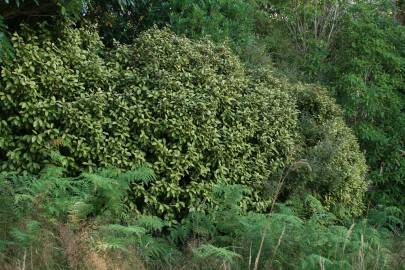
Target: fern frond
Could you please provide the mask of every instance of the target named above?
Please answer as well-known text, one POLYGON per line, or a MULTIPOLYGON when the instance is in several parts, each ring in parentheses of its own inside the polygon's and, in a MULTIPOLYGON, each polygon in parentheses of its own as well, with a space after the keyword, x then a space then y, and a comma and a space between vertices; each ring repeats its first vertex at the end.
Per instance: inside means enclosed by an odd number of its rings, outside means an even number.
POLYGON ((54 151, 50 151, 49 156, 50 159, 55 165, 63 167, 66 167, 68 163, 67 158, 60 153, 59 151, 53 150, 54 151))
POLYGON ((175 248, 166 240, 162 238, 153 237, 149 235, 144 235, 146 236, 141 237, 138 247, 139 251, 146 261, 160 261, 168 263, 173 260, 173 255, 178 255, 175 248))
POLYGON ((35 196, 34 196, 30 194, 16 194, 14 197, 14 202, 16 205, 20 204, 24 202, 33 202, 35 200, 35 196))
POLYGON ((117 186, 118 186, 118 182, 111 178, 104 177, 95 173, 82 173, 81 175, 84 179, 85 180, 90 181, 95 191, 100 189, 103 190, 111 190, 117 186))
POLYGON ((76 201, 70 208, 68 214, 69 219, 71 222, 76 224, 85 219, 91 213, 95 210, 93 205, 89 203, 87 203, 83 201, 76 201))
POLYGON ((111 250, 120 250, 126 252, 128 252, 128 244, 126 240, 125 239, 117 238, 111 238, 109 239, 104 239, 104 241, 100 241, 96 243, 96 248, 98 251, 102 251, 105 252, 111 250))
POLYGON ((10 232, 11 236, 14 238, 17 243, 23 246, 28 247, 28 246, 33 244, 37 239, 39 230, 40 230, 41 223, 35 220, 30 220, 26 223, 26 227, 24 230, 16 228, 13 228, 10 232))
POLYGON ((154 172, 150 167, 146 166, 141 166, 133 170, 129 171, 120 175, 118 179, 127 182, 125 183, 138 182, 147 184, 156 180, 156 176, 154 172))
POLYGON ((108 224, 110 225, 105 225, 98 228, 105 233, 107 232, 110 233, 114 233, 115 235, 124 236, 131 236, 136 235, 138 238, 146 233, 146 229, 142 227, 138 226, 125 226, 117 224, 108 224))
POLYGON ((135 224, 139 226, 144 228, 149 231, 159 231, 159 233, 166 224, 163 220, 159 218, 154 216, 141 215, 137 217, 135 224))
POLYGON ((204 244, 197 247, 199 248, 193 249, 193 253, 198 257, 207 259, 208 258, 214 258, 218 260, 233 264, 237 258, 241 258, 241 255, 235 252, 229 250, 228 248, 224 247, 217 247, 213 245, 209 244, 204 244))
POLYGON ((302 259, 301 265, 301 269, 327 269, 335 264, 330 260, 318 254, 312 254, 302 259))
POLYGON ((46 167, 41 171, 40 176, 41 179, 58 178, 60 178, 64 176, 65 170, 64 168, 50 165, 46 167))

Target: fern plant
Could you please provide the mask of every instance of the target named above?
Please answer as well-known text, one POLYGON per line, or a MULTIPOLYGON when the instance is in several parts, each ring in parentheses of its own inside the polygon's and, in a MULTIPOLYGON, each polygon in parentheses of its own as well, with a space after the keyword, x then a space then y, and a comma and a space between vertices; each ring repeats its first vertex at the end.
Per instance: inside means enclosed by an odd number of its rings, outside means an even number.
POLYGON ((197 270, 218 269, 355 269, 396 269, 392 261, 397 260, 397 265, 401 265, 400 258, 392 250, 393 233, 401 226, 398 210, 392 208, 378 209, 369 212, 369 219, 358 219, 339 223, 314 196, 298 197, 284 204, 276 204, 272 212, 267 214, 243 211, 243 201, 245 190, 242 186, 224 184, 213 187, 205 202, 189 213, 176 225, 156 217, 134 211, 129 204, 128 192, 132 190, 132 185, 141 185, 145 187, 156 178, 150 168, 143 167, 127 172, 114 168, 106 168, 84 173, 77 177, 67 177, 63 167, 49 166, 38 177, 0 173, 0 222, 1 226, 0 263, 11 269, 95 269, 94 258, 111 268, 126 269, 120 264, 125 263, 129 269, 135 269, 140 265, 145 269, 193 269, 197 270))
POLYGON ((295 206, 299 203, 277 204, 273 212, 269 214, 262 214, 250 212, 246 213, 240 209, 240 194, 244 191, 238 186, 221 186, 215 188, 211 195, 216 204, 207 204, 202 212, 192 212, 176 227, 172 230, 170 240, 180 246, 192 246, 193 254, 197 259, 190 269, 220 269, 284 269, 339 269, 392 269, 390 263, 394 255, 390 250, 392 242, 392 233, 382 227, 375 226, 365 219, 353 220, 345 226, 336 223, 336 217, 329 213, 321 203, 313 196, 309 196, 300 203, 307 206, 309 211, 304 212, 295 206), (299 217, 298 213, 302 214, 305 218, 299 217))
POLYGON ((232 251, 225 247, 217 247, 210 244, 202 244, 197 248, 193 249, 194 254, 198 257, 205 259, 213 260, 218 260, 219 264, 224 270, 231 269, 231 265, 235 264, 236 260, 242 257, 241 256, 241 255, 237 253, 232 251))
MULTIPOLYGON (((156 179, 153 172, 148 166, 142 166, 127 172, 123 172, 115 168, 100 169, 92 173, 86 172, 77 177, 67 177, 64 168, 50 165, 37 176, 24 176, 11 173, 0 173, 0 188, 2 206, 0 213, 2 220, 8 217, 7 222, 1 224, 1 253, 5 259, 12 262, 11 268, 25 265, 29 260, 32 265, 30 269, 54 269, 60 267, 49 262, 50 258, 57 258, 57 263, 73 266, 70 251, 73 247, 66 247, 63 255, 59 251, 65 249, 61 244, 68 245, 75 245, 79 251, 81 245, 90 245, 91 240, 78 240, 77 234, 81 234, 83 230, 92 231, 101 235, 108 235, 108 241, 105 241, 104 246, 124 248, 139 243, 136 247, 148 246, 144 242, 148 239, 157 240, 146 234, 153 231, 160 231, 165 224, 159 220, 148 217, 142 217, 137 222, 141 225, 129 224, 135 220, 127 204, 128 193, 133 185, 147 183, 156 179), (128 245, 129 241, 133 240, 135 235, 139 241, 128 245), (49 254, 49 258, 45 258, 46 254, 49 254)), ((63 164, 64 159, 56 152, 51 155, 56 163, 63 164)))

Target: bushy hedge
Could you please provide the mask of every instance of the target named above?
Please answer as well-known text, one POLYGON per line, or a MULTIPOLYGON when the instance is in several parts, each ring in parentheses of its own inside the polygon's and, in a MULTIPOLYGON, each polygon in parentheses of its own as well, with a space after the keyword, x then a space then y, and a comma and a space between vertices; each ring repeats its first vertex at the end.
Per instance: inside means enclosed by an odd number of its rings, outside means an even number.
POLYGON ((28 29, 21 35, 15 34, 12 39, 15 50, 15 57, 14 61, 5 62, 1 68, 0 113, 1 120, 0 157, 2 170, 27 171, 35 172, 42 168, 47 159, 50 148, 71 140, 72 144, 68 149, 62 149, 64 154, 70 158, 70 165, 77 168, 96 164, 107 165, 109 160, 120 159, 124 152, 118 156, 110 157, 108 149, 100 146, 107 146, 116 151, 121 151, 102 131, 109 119, 103 117, 102 112, 106 104, 106 98, 110 97, 112 85, 112 73, 98 53, 102 52, 103 46, 97 35, 92 29, 75 30, 67 27, 61 34, 62 39, 54 40, 50 34, 44 28, 37 36, 28 29))
MULTIPOLYGON (((346 204, 348 213, 359 213, 364 183, 364 162, 353 137, 339 115, 335 116, 325 112, 337 125, 328 124, 322 121, 323 111, 317 111, 317 92, 312 100, 305 97, 310 88, 291 85, 271 74, 266 73, 270 80, 252 79, 236 56, 225 46, 218 46, 206 41, 194 42, 165 30, 152 29, 140 35, 133 45, 116 45, 114 49, 107 51, 92 28, 78 29, 66 28, 59 39, 55 39, 45 29, 36 34, 28 30, 12 38, 17 58, 2 65, 0 88, 0 129, 0 169, 35 173, 49 161, 49 150, 56 147, 66 158, 69 171, 78 171, 99 166, 117 166, 123 168, 132 168, 143 162, 150 162, 160 179, 152 183, 133 186, 134 203, 145 212, 157 213, 171 219, 181 216, 187 208, 198 206, 215 183, 241 184, 247 189, 242 206, 265 211, 270 205, 280 170, 288 166, 291 159, 299 157, 296 153, 305 153, 310 157, 318 158, 325 138, 337 145, 333 157, 323 160, 326 170, 315 171, 311 177, 289 178, 287 184, 293 187, 305 181, 307 190, 315 192, 332 208, 338 202, 356 201, 354 206, 346 204), (320 130, 320 139, 298 151, 298 145, 302 145, 302 129, 299 118, 310 113, 319 127, 324 126, 328 131, 320 130), (294 88, 307 90, 294 92, 294 88)), ((335 106, 332 100, 320 95, 330 103, 335 106)), ((319 110, 328 110, 321 106, 319 110)))
POLYGON ((144 152, 147 161, 153 164, 155 170, 162 178, 149 190, 153 197, 148 199, 149 204, 157 202, 162 210, 169 211, 175 207, 180 210, 190 204, 196 206, 216 181, 241 184, 247 187, 250 192, 245 198, 246 205, 263 211, 269 205, 271 197, 266 198, 262 192, 266 183, 276 170, 285 166, 287 156, 295 142, 296 112, 293 101, 289 95, 280 89, 251 84, 238 58, 226 47, 214 45, 208 41, 194 42, 166 31, 152 30, 142 34, 132 46, 120 46, 111 53, 113 62, 118 63, 121 69, 117 87, 130 103, 127 117, 133 121, 130 129, 137 148, 144 152))
POLYGON ((322 201, 327 209, 342 219, 353 214, 360 214, 364 208, 363 200, 367 185, 365 180, 367 168, 364 156, 361 152, 356 138, 351 130, 344 122, 342 111, 332 98, 328 95, 326 90, 315 85, 296 83, 292 84, 282 79, 272 71, 264 68, 256 70, 253 76, 256 82, 263 83, 284 89, 294 97, 299 114, 298 119, 298 129, 299 137, 296 147, 296 160, 300 160, 295 170, 291 170, 286 181, 285 191, 289 196, 296 195, 300 197, 305 197, 309 191, 322 201))
POLYGON ((347 217, 354 213, 359 215, 363 209, 363 204, 364 194, 367 188, 367 184, 364 179, 365 179, 367 168, 365 159, 359 148, 358 142, 351 129, 347 127, 343 119, 342 113, 332 98, 327 95, 326 91, 315 86, 296 88, 295 93, 297 97, 297 104, 300 111, 300 128, 304 144, 301 154, 310 164, 311 170, 304 178, 307 179, 306 184, 308 189, 315 192, 329 209, 339 217, 347 217))

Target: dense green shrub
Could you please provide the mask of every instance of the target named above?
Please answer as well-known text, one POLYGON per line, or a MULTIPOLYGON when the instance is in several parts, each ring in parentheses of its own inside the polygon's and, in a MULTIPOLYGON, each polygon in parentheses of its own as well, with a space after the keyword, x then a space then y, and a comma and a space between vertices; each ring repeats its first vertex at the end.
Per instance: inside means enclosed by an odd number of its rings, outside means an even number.
POLYGON ((71 140, 74 142, 70 150, 74 152, 76 160, 82 167, 86 162, 93 166, 92 160, 105 161, 106 148, 88 147, 106 139, 102 144, 117 148, 102 132, 100 121, 104 121, 100 114, 103 106, 103 102, 108 96, 111 78, 111 70, 107 68, 103 60, 98 54, 104 47, 92 29, 74 30, 68 27, 62 34, 64 39, 53 40, 51 34, 44 29, 39 37, 26 29, 24 36, 14 35, 12 39, 16 57, 11 61, 5 62, 1 70, 0 115, 1 119, 0 126, 1 130, 0 151, 1 168, 19 171, 38 171, 46 161, 49 148, 62 142, 71 140), (85 139, 73 134, 82 132, 86 134, 85 139))
POLYGON ((368 196, 373 204, 405 206, 403 193, 405 182, 405 161, 403 152, 405 139, 404 89, 405 55, 405 28, 400 23, 402 1, 393 2, 389 0, 367 1, 336 1, 332 0, 312 1, 286 1, 273 1, 275 9, 270 29, 271 35, 276 37, 270 46, 276 65, 300 80, 314 82, 319 81, 327 87, 342 107, 345 118, 357 137, 370 169, 369 177, 371 186, 368 196))
POLYGON ((66 158, 70 169, 90 168, 96 165, 105 166, 113 165, 128 168, 145 161, 152 163, 160 179, 146 190, 135 190, 135 196, 141 199, 152 210, 170 214, 170 219, 189 205, 196 205, 216 179, 245 185, 251 192, 248 204, 264 211, 271 199, 262 196, 263 189, 271 174, 284 165, 295 138, 296 113, 292 99, 280 89, 251 85, 238 58, 225 47, 218 47, 206 42, 195 43, 185 38, 180 38, 166 31, 152 30, 143 34, 132 46, 120 46, 110 53, 110 58, 107 62, 102 59, 103 45, 91 29, 79 30, 68 28, 63 32, 63 38, 53 41, 45 30, 38 36, 28 32, 20 36, 15 34, 13 41, 17 57, 3 66, 0 98, 2 102, 1 168, 10 170, 37 172, 48 159, 47 151, 56 145, 66 158))
MULTIPOLYGON (((346 125, 343 119, 342 113, 333 100, 326 92, 326 91, 315 86, 307 87, 297 88, 296 95, 300 112, 300 129, 304 143, 301 155, 308 162, 311 169, 306 174, 307 183, 306 184, 309 189, 320 195, 320 198, 331 211, 340 217, 348 216, 352 213, 360 214, 363 209, 363 200, 367 185, 364 180, 366 175, 367 169, 364 156, 360 151, 356 138, 351 130, 346 125)), ((294 187, 295 191, 301 192, 301 190, 294 187)))
POLYGON ((251 84, 240 61, 225 46, 216 46, 207 41, 193 42, 186 38, 180 38, 169 32, 152 30, 142 34, 133 46, 122 46, 113 51, 114 62, 119 63, 122 70, 117 87, 131 103, 126 116, 133 121, 130 131, 137 147, 145 153, 147 161, 153 163, 155 171, 163 177, 151 190, 155 196, 149 204, 159 201, 159 207, 168 210, 174 207, 180 210, 188 204, 196 205, 213 183, 220 179, 228 183, 238 183, 248 187, 250 192, 248 205, 264 211, 271 200, 263 196, 262 192, 266 183, 276 170, 286 165, 286 158, 295 142, 296 114, 293 101, 288 94, 277 88, 251 84))
POLYGON ((300 138, 296 146, 296 159, 300 159, 299 168, 291 172, 286 183, 286 190, 295 194, 304 194, 309 190, 323 202, 325 206, 340 218, 349 216, 354 213, 358 214, 362 213, 364 194, 367 188, 365 178, 367 169, 364 157, 360 151, 357 141, 351 130, 346 125, 343 119, 343 114, 333 98, 329 96, 326 90, 318 86, 297 83, 292 85, 284 80, 279 79, 267 69, 255 70, 254 76, 258 82, 276 85, 276 88, 281 88, 288 92, 295 98, 298 111, 298 130, 300 138))
MULTIPOLYGON (((217 46, 208 41, 194 42, 165 30, 152 29, 142 34, 133 45, 118 45, 108 52, 92 28, 79 29, 65 28, 60 38, 55 39, 44 27, 37 35, 28 30, 12 38, 17 58, 5 62, 2 67, 0 99, 1 105, 0 165, 3 170, 13 170, 22 173, 39 171, 50 160, 49 151, 57 147, 64 157, 69 172, 74 174, 83 169, 112 166, 132 168, 143 162, 151 163, 159 178, 152 184, 134 186, 132 203, 141 211, 163 215, 170 220, 181 217, 188 207, 195 207, 205 198, 208 190, 219 181, 232 184, 240 184, 248 190, 243 200, 243 208, 252 208, 262 211, 267 209, 277 194, 280 171, 288 166, 293 160, 301 157, 298 153, 304 152, 315 160, 322 158, 322 170, 314 170, 311 177, 289 178, 286 184, 291 187, 304 185, 311 192, 315 192, 331 209, 343 201, 348 214, 359 213, 364 186, 363 177, 364 164, 349 130, 343 124, 339 114, 330 114, 327 106, 317 108, 319 100, 325 99, 329 106, 336 109, 332 99, 320 94, 308 99, 311 87, 290 84, 270 71, 254 71, 248 74, 238 58, 225 46, 217 46), (308 111, 319 123, 321 138, 315 140, 313 146, 300 143, 302 130, 297 119, 308 111), (327 143, 336 151, 326 160, 321 149, 327 143), (331 122, 324 121, 326 116, 331 118, 331 122), (348 206, 349 199, 356 203, 348 206)), ((286 197, 294 191, 292 187, 284 192, 286 197)))

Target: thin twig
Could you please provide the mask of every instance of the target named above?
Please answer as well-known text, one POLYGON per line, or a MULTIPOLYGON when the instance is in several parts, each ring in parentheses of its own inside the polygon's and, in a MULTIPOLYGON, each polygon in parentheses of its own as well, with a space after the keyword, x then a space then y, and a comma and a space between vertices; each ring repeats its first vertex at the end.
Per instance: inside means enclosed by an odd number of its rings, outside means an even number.
POLYGON ((251 254, 252 250, 252 241, 250 244, 249 255, 249 259, 248 270, 250 270, 251 266, 252 258, 252 252, 251 254))
POLYGON ((279 247, 281 245, 281 241, 284 235, 286 227, 286 226, 285 224, 281 233, 276 246, 273 252, 272 257, 273 258, 274 258, 279 247))
POLYGON ((263 232, 260 245, 258 253, 256 257, 255 262, 254 270, 257 270, 259 265, 260 258, 262 251, 263 246, 266 234, 266 227, 263 232))

